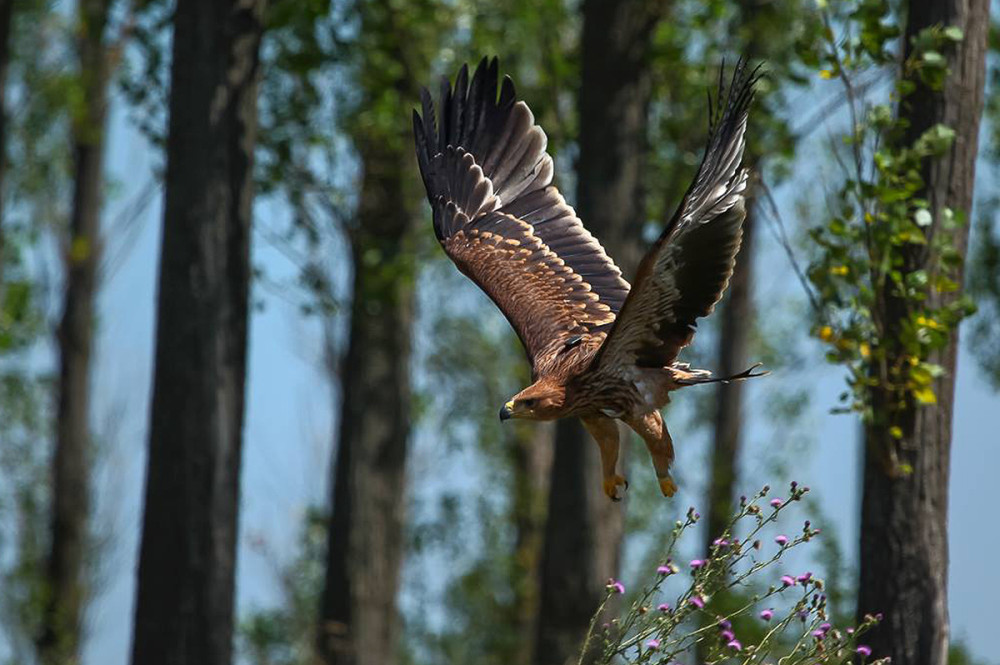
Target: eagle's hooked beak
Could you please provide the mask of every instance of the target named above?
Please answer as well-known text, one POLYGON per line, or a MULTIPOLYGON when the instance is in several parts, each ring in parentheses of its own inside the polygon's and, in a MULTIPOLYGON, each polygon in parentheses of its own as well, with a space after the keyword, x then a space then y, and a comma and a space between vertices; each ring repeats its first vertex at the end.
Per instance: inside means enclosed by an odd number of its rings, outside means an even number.
POLYGON ((514 404, 513 400, 506 403, 501 409, 499 413, 499 417, 501 421, 504 421, 511 418, 513 410, 514 404))

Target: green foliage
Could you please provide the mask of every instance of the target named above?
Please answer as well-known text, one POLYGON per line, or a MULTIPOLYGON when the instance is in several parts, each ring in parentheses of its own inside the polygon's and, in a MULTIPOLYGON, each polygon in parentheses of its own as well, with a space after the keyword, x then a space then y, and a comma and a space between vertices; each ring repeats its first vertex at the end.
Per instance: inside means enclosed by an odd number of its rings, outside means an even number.
POLYGON ((46 242, 61 235, 66 223, 70 188, 69 90, 76 90, 71 65, 69 30, 64 14, 52 12, 48 2, 32 0, 16 3, 12 13, 10 60, 6 82, 5 165, 0 220, 0 441, 0 590, 0 621, 4 634, 0 651, 0 662, 30 663, 34 657, 34 637, 38 634, 46 594, 45 559, 49 542, 49 479, 48 456, 50 450, 52 381, 36 358, 52 327, 47 315, 51 287, 43 270, 46 242))
POLYGON ((994 227, 995 214, 1000 204, 995 198, 980 204, 982 211, 976 227, 975 242, 970 262, 966 288, 968 293, 976 301, 977 313, 969 322, 968 345, 994 389, 1000 390, 1000 307, 1000 237, 994 227))
MULTIPOLYGON (((832 202, 829 219, 809 233, 819 250, 807 274, 819 297, 820 310, 813 334, 828 346, 827 359, 848 367, 850 391, 843 393, 844 410, 860 412, 865 421, 885 427, 895 439, 904 436, 897 417, 910 403, 933 404, 937 400, 931 385, 943 370, 931 361, 932 354, 946 346, 959 322, 974 310, 969 298, 937 298, 960 290, 955 278, 962 258, 953 241, 954 231, 965 222, 966 211, 932 210, 923 195, 925 164, 947 152, 955 135, 951 129, 937 124, 908 142, 909 123, 887 104, 867 105, 857 92, 857 79, 864 71, 896 61, 892 50, 900 33, 886 1, 868 0, 853 4, 843 16, 824 12, 824 40, 816 55, 821 78, 836 78, 842 83, 852 124, 844 142, 850 153, 849 162, 840 161, 845 182, 832 202), (842 22, 849 35, 839 39, 831 26, 842 22), (874 408, 876 398, 885 408, 874 408)), ((892 97, 897 105, 907 105, 918 85, 939 90, 946 74, 940 53, 962 37, 954 28, 940 27, 921 32, 915 39, 892 97)))
MULTIPOLYGON (((996 224, 997 214, 1000 210, 1000 198, 991 184, 986 184, 992 194, 977 198, 977 223, 972 235, 974 241, 971 245, 966 286, 967 291, 976 301, 977 313, 967 324, 968 334, 966 343, 995 390, 1000 390, 1000 240, 996 224)), ((1000 153, 1000 65, 995 57, 1000 47, 1000 24, 994 19, 991 24, 989 44, 990 56, 987 60, 987 80, 984 117, 987 127, 989 139, 981 151, 987 163, 989 175, 995 175, 1000 153)))
MULTIPOLYGON (((327 537, 327 516, 319 510, 309 510, 303 521, 297 554, 293 561, 278 568, 278 579, 283 598, 281 605, 275 608, 251 611, 239 624, 238 639, 241 651, 252 665, 305 665, 314 662, 315 631, 319 597, 323 584, 327 537)), ((263 557, 274 559, 264 539, 255 539, 255 548, 263 557)))

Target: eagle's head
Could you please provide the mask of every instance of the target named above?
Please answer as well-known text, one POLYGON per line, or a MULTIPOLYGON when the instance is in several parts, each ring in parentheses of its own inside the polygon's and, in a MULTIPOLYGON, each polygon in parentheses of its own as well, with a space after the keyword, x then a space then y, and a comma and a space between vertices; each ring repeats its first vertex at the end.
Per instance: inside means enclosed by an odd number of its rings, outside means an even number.
POLYGON ((500 419, 519 418, 535 420, 555 420, 563 415, 565 396, 565 387, 550 380, 542 379, 521 391, 508 401, 501 409, 499 415, 500 419))

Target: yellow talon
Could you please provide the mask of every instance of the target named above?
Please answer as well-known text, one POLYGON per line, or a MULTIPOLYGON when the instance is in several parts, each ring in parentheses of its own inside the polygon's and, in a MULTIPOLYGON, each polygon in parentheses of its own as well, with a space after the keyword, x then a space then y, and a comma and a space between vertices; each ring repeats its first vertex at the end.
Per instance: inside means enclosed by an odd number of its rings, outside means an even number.
POLYGON ((606 477, 603 481, 603 489, 605 494, 613 501, 620 501, 622 497, 618 495, 617 487, 622 486, 624 487, 623 492, 628 490, 628 482, 623 476, 617 475, 606 477))
POLYGON ((672 478, 668 475, 664 477, 658 478, 659 485, 662 493, 665 497, 672 497, 678 489, 676 484, 672 478))

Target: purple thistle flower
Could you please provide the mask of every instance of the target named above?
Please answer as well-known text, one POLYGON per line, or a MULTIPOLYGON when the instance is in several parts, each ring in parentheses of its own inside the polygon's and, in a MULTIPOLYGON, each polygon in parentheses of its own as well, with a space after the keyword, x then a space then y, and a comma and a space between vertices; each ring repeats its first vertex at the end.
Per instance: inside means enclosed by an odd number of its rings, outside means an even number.
POLYGON ((625 587, 621 582, 617 581, 613 581, 609 586, 612 591, 619 594, 625 594, 625 587))
POLYGON ((688 603, 699 609, 704 608, 705 602, 703 598, 699 595, 695 595, 688 599, 688 603))
POLYGON ((807 572, 801 575, 796 578, 798 582, 805 584, 807 582, 812 578, 812 572, 807 572))
POLYGON ((661 603, 663 604, 658 605, 657 609, 661 612, 666 613, 670 611, 670 605, 666 603, 661 603))
POLYGON ((721 631, 721 638, 727 643, 735 640, 735 635, 732 630, 726 629, 721 631))
POLYGON ((808 611, 803 609, 798 612, 798 616, 800 620, 800 621, 805 622, 809 615, 808 611))
POLYGON ((783 535, 779 535, 774 538, 775 542, 780 546, 784 547, 788 542, 787 536, 783 535))
POLYGON ((718 627, 722 630, 728 630, 732 628, 732 625, 730 621, 726 619, 721 619, 718 623, 718 627))
POLYGON ((832 626, 830 623, 824 623, 819 626, 819 629, 823 631, 825 633, 831 630, 832 626))
POLYGON ((766 609, 761 611, 759 615, 762 619, 766 621, 770 621, 773 617, 773 609, 766 609))
POLYGON ((787 575, 781 576, 781 580, 783 587, 787 587, 794 586, 796 583, 795 579, 787 575))
POLYGON ((736 651, 740 651, 742 648, 742 644, 737 639, 733 639, 726 645, 730 648, 736 651))
POLYGON ((692 569, 696 570, 705 566, 706 562, 705 560, 698 559, 694 559, 689 564, 692 569))
POLYGON ((646 642, 646 647, 651 650, 658 649, 660 645, 660 641, 656 638, 652 638, 646 642))
POLYGON ((725 547, 729 545, 729 543, 726 539, 722 538, 718 538, 713 541, 713 545, 717 547, 725 547))
POLYGON ((662 566, 658 566, 656 571, 659 575, 663 576, 667 576, 673 573, 670 567, 665 565, 660 565, 662 566))
POLYGON ((854 628, 852 627, 850 627, 846 629, 846 633, 851 636, 854 632, 854 628))
POLYGON ((770 504, 773 508, 777 508, 781 506, 784 502, 783 499, 776 497, 769 502, 770 504))
POLYGON ((817 641, 822 640, 825 636, 825 632, 821 630, 814 630, 811 634, 817 641))
POLYGON ((866 645, 859 645, 856 650, 858 654, 864 657, 869 657, 872 652, 870 647, 866 645))

